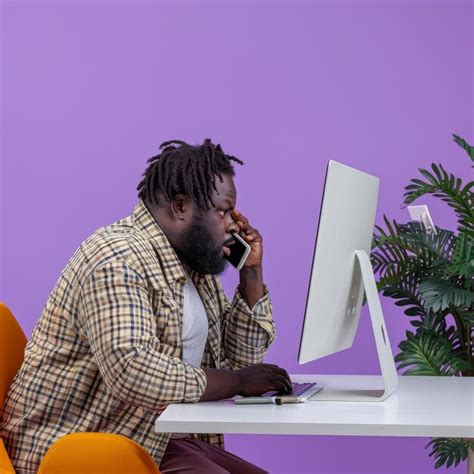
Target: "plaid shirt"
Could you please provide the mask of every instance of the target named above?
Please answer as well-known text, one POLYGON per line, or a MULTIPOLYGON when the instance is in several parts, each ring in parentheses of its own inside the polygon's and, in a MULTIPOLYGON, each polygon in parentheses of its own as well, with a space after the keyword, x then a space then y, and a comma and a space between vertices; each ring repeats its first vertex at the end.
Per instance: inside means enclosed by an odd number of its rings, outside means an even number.
MULTIPOLYGON (((170 437, 169 433, 156 433, 153 426, 156 419, 169 403, 197 402, 205 390, 206 376, 202 369, 183 363, 181 335, 184 285, 187 279, 185 271, 166 237, 143 203, 139 201, 132 215, 97 231, 80 246, 62 272, 26 347, 24 363, 15 377, 4 405, 0 432, 18 474, 35 473, 42 458, 51 444, 58 438, 69 433, 91 431, 119 433, 140 443, 159 464, 170 437)), ((192 273, 191 277, 201 297, 208 317, 209 331, 202 367, 239 368, 261 362, 275 335, 268 289, 251 311, 237 289, 232 302, 228 300, 216 276, 192 273)), ((198 435, 194 437, 223 447, 223 435, 198 435)))

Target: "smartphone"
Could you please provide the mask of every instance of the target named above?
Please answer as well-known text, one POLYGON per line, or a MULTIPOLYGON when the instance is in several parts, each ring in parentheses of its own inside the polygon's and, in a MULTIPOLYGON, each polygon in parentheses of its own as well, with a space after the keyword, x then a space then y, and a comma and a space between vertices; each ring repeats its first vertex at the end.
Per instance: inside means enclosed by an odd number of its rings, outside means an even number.
POLYGON ((249 254, 251 249, 250 245, 246 242, 236 233, 232 233, 234 244, 228 246, 231 252, 229 256, 224 255, 226 259, 238 270, 242 268, 249 254))

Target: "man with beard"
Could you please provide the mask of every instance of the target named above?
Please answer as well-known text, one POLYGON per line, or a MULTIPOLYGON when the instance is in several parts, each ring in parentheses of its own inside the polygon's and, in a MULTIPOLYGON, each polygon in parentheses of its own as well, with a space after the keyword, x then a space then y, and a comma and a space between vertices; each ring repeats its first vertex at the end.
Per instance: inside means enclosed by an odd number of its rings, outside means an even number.
POLYGON ((263 282, 262 236, 236 208, 233 163, 244 164, 207 139, 195 147, 178 140, 162 143, 159 154, 151 158, 138 188, 140 199, 131 216, 98 230, 81 245, 62 272, 26 347, 24 363, 13 382, 5 402, 0 432, 18 474, 33 474, 49 447, 57 438, 73 432, 92 431, 117 433, 129 437, 143 446, 157 462, 162 472, 255 473, 265 471, 223 450, 223 435, 171 434, 154 432, 154 419, 171 403, 217 400, 238 395, 260 395, 270 390, 291 391, 291 382, 286 371, 274 365, 261 363, 275 335, 268 290, 263 282), (228 301, 217 276, 225 269, 233 232, 237 232, 251 245, 251 251, 240 273, 240 281, 232 301, 228 301))

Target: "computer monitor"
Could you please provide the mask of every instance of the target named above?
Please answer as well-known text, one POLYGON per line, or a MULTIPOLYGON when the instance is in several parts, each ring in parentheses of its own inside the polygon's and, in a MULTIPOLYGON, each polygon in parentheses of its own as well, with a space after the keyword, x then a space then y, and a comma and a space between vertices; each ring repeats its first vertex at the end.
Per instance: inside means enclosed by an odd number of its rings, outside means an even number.
POLYGON ((376 390, 360 387, 348 389, 324 389, 313 396, 311 400, 338 401, 381 401, 388 397, 397 387, 398 379, 370 260, 371 245, 376 211, 379 183, 378 178, 334 161, 329 161, 327 169, 308 291, 299 351, 298 362, 302 364, 345 350, 352 346, 359 322, 364 290, 367 298, 384 385, 376 390))

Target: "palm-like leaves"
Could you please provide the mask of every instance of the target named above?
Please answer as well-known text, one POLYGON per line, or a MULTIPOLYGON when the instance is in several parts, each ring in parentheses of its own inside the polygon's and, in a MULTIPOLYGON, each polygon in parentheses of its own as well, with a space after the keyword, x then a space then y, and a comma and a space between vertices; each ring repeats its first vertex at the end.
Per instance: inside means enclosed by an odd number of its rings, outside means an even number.
POLYGON ((432 172, 425 169, 419 169, 420 173, 426 178, 426 182, 417 178, 411 180, 410 184, 405 187, 406 190, 404 204, 410 204, 424 194, 431 194, 436 197, 439 197, 455 210, 458 218, 459 230, 465 230, 474 231, 474 199, 472 189, 474 181, 468 182, 463 188, 461 179, 456 177, 452 174, 448 174, 441 165, 431 164, 432 172))
MULTIPOLYGON (((408 306, 404 313, 410 316, 426 316, 426 309, 432 309, 434 304, 437 308, 438 302, 426 306, 426 297, 434 298, 433 292, 428 293, 428 287, 425 294, 422 290, 426 287, 421 283, 430 282, 448 266, 452 264, 453 253, 456 242, 456 238, 452 232, 437 228, 437 234, 433 235, 426 234, 420 224, 412 223, 401 225, 390 221, 384 216, 387 231, 380 227, 376 226, 379 234, 374 236, 371 260, 375 272, 379 274, 378 288, 384 295, 397 299, 396 306, 408 306)), ((459 298, 458 292, 454 295, 459 298)), ((448 304, 452 301, 448 298, 448 304)), ((444 303, 444 299, 440 300, 444 303)))
POLYGON ((374 235, 371 258, 375 273, 383 273, 389 265, 404 266, 422 273, 427 270, 433 271, 439 266, 451 262, 453 255, 456 239, 453 232, 437 228, 437 234, 427 234, 420 223, 412 222, 402 225, 390 220, 384 215, 384 220, 387 230, 379 226, 374 226, 380 235, 374 235))
MULTIPOLYGON (((458 218, 458 236, 450 231, 437 228, 437 234, 427 234, 420 223, 399 224, 384 217, 385 229, 377 225, 372 247, 371 261, 378 278, 377 287, 384 295, 394 299, 397 306, 404 307, 405 314, 411 317, 410 324, 416 328, 416 333, 407 331, 405 340, 399 343, 400 352, 395 358, 399 369, 405 369, 405 375, 462 376, 474 375, 474 362, 472 329, 474 325, 474 214, 473 180, 463 186, 462 181, 446 171, 442 165, 432 164, 431 170, 419 169, 424 179, 413 179, 406 188, 405 204, 409 204, 427 193, 440 198, 455 210, 458 218), (448 326, 446 318, 451 314, 455 324, 448 326)), ((436 462, 435 467, 456 465, 467 457, 469 442, 461 439, 435 438, 426 446, 432 448, 431 456, 435 456, 436 462)), ((467 153, 474 162, 474 148, 460 137, 454 135, 454 139, 467 153)))
POLYGON ((449 281, 439 278, 431 278, 421 282, 419 286, 419 291, 423 298, 425 308, 432 309, 436 312, 438 311, 442 311, 451 305, 457 307, 470 307, 474 302, 474 293, 468 289, 454 287, 449 281))
POLYGON ((455 134, 453 134, 453 140, 462 148, 466 151, 468 155, 474 163, 474 147, 469 145, 464 139, 459 136, 455 134))
POLYGON ((458 315, 461 321, 468 327, 473 327, 474 325, 474 308, 471 307, 471 308, 463 310, 458 311, 458 315))
POLYGON ((474 443, 464 439, 444 438, 434 438, 424 447, 427 448, 432 447, 433 449, 429 455, 430 457, 435 456, 436 461, 435 468, 438 468, 445 464, 448 468, 453 465, 456 466, 467 458, 469 445, 474 450, 474 443))
POLYGON ((474 269, 474 234, 464 231, 459 234, 455 247, 451 264, 447 269, 450 274, 458 274, 466 279, 466 288, 469 289, 473 287, 474 269))
POLYGON ((398 370, 409 367, 403 375, 447 376, 454 376, 465 370, 469 370, 471 366, 467 361, 462 358, 462 352, 458 349, 453 348, 453 344, 458 344, 458 338, 454 328, 450 327, 445 334, 438 334, 432 331, 422 330, 416 335, 411 332, 407 331, 407 340, 400 342, 399 347, 402 352, 395 357, 395 361, 399 363, 398 370))
POLYGON ((423 305, 422 298, 418 288, 420 280, 418 276, 408 268, 400 267, 389 267, 378 283, 379 289, 383 290, 383 295, 398 300, 394 303, 398 306, 408 306, 404 311, 407 316, 417 316, 421 317, 426 315, 426 311, 423 305))

